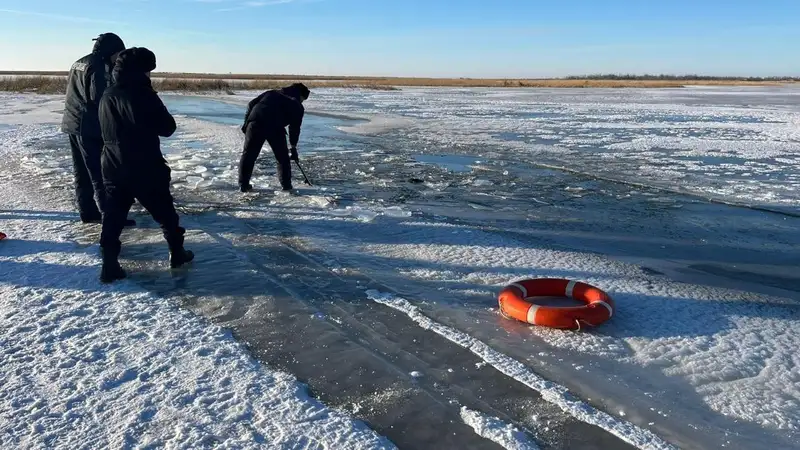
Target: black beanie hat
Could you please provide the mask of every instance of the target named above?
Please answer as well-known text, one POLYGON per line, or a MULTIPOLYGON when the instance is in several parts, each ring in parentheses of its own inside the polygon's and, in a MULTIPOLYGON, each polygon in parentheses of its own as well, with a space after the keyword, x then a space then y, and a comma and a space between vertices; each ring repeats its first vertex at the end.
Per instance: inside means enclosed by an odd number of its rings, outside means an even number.
POLYGON ((156 67, 156 58, 153 52, 146 48, 142 47, 133 47, 120 52, 117 57, 116 64, 121 70, 130 71, 135 71, 145 73, 153 71, 156 67))

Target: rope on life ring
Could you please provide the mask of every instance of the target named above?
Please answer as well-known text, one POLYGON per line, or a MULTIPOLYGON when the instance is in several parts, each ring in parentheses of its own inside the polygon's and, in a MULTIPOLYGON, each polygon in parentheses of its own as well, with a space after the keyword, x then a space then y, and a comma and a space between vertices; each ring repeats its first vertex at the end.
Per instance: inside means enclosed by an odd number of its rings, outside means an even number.
POLYGON ((500 311, 503 315, 529 324, 561 329, 580 330, 587 327, 595 327, 609 320, 614 315, 615 305, 610 296, 600 289, 585 283, 567 279, 542 278, 523 280, 506 286, 500 293, 498 297, 500 311), (545 306, 534 303, 528 300, 536 297, 567 297, 583 302, 584 306, 568 307, 545 306))

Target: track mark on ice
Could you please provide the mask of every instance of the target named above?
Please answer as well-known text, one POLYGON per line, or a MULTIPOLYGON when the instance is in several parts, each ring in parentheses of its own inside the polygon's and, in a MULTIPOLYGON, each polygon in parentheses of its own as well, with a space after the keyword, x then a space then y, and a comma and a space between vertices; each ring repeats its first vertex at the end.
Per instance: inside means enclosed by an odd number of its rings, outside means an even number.
POLYGON ((539 392, 543 399, 558 406, 565 412, 582 421, 600 428, 641 449, 675 449, 676 447, 665 441, 650 431, 623 420, 618 419, 573 397, 565 387, 546 380, 535 373, 528 367, 516 360, 493 349, 484 343, 467 334, 437 322, 422 314, 419 308, 402 298, 370 289, 366 294, 372 300, 404 313, 423 328, 434 332, 471 351, 499 371, 539 392))

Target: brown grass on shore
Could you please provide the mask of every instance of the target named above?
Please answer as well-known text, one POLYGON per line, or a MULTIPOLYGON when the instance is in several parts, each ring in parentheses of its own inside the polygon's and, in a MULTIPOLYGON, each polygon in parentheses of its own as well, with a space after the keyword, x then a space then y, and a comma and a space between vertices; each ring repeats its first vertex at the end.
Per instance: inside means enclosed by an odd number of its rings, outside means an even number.
MULTIPOLYGON (((740 83, 744 82, 765 83, 783 83, 800 81, 799 77, 737 77, 690 75, 647 75, 625 74, 608 74, 577 76, 569 76, 561 78, 527 78, 523 79, 485 78, 472 78, 468 77, 452 78, 410 77, 358 76, 305 75, 289 74, 244 74, 161 72, 153 72, 153 78, 185 79, 220 80, 243 80, 248 81, 261 80, 285 81, 289 80, 304 81, 373 82, 382 83, 387 82, 404 84, 410 82, 429 84, 434 85, 456 83, 486 83, 519 82, 526 83, 568 81, 633 81, 637 82, 648 81, 672 81, 686 83, 740 83)), ((67 71, 0 71, 0 76, 67 76, 67 71)))
MULTIPOLYGON (((159 91, 210 92, 221 92, 232 93, 237 90, 266 90, 285 86, 291 82, 302 81, 311 88, 322 87, 357 88, 383 90, 393 90, 399 87, 460 87, 537 88, 678 88, 690 85, 743 86, 764 86, 794 84, 790 81, 748 81, 728 79, 712 80, 648 80, 568 79, 529 79, 525 80, 505 79, 471 79, 463 78, 455 79, 433 78, 380 78, 358 77, 346 78, 326 77, 295 77, 279 75, 260 76, 256 79, 237 78, 245 75, 232 76, 216 75, 217 78, 203 78, 204 74, 170 74, 166 76, 153 73, 153 87, 159 91)), ((35 92, 45 94, 57 94, 66 92, 66 78, 62 72, 40 73, 17 73, 13 76, 0 77, 0 91, 25 92, 35 92)))
POLYGON ((370 79, 369 82, 378 85, 385 85, 403 87, 484 87, 529 88, 679 88, 689 85, 715 85, 738 86, 763 86, 792 84, 792 82, 764 81, 710 80, 620 80, 564 79, 449 79, 427 78, 386 78, 384 79, 370 79))
MULTIPOLYGON (((238 90, 263 90, 279 88, 287 85, 289 81, 256 80, 250 81, 234 81, 215 79, 182 79, 167 78, 152 80, 153 87, 158 91, 191 92, 224 92, 230 94, 238 90)), ((34 92, 42 94, 64 94, 66 90, 66 77, 53 75, 49 76, 30 76, 0 77, 0 91, 23 92, 34 92)), ((332 82, 312 82, 306 83, 311 88, 320 87, 359 88, 381 90, 395 90, 393 86, 367 83, 361 83, 350 81, 336 81, 332 82)))
POLYGON ((53 94, 64 93, 66 88, 66 78, 62 77, 42 76, 31 76, 29 77, 4 77, 0 78, 0 91, 23 92, 35 92, 43 94, 53 94))

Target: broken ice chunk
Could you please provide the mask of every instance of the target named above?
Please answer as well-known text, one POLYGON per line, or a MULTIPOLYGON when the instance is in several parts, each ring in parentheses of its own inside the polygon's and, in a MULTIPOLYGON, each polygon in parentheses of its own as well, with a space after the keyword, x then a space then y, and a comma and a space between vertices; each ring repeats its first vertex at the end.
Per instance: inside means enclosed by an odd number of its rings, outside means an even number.
POLYGON ((403 218, 412 216, 412 213, 410 211, 406 211, 401 208, 397 206, 393 206, 384 209, 384 215, 390 217, 403 218))

